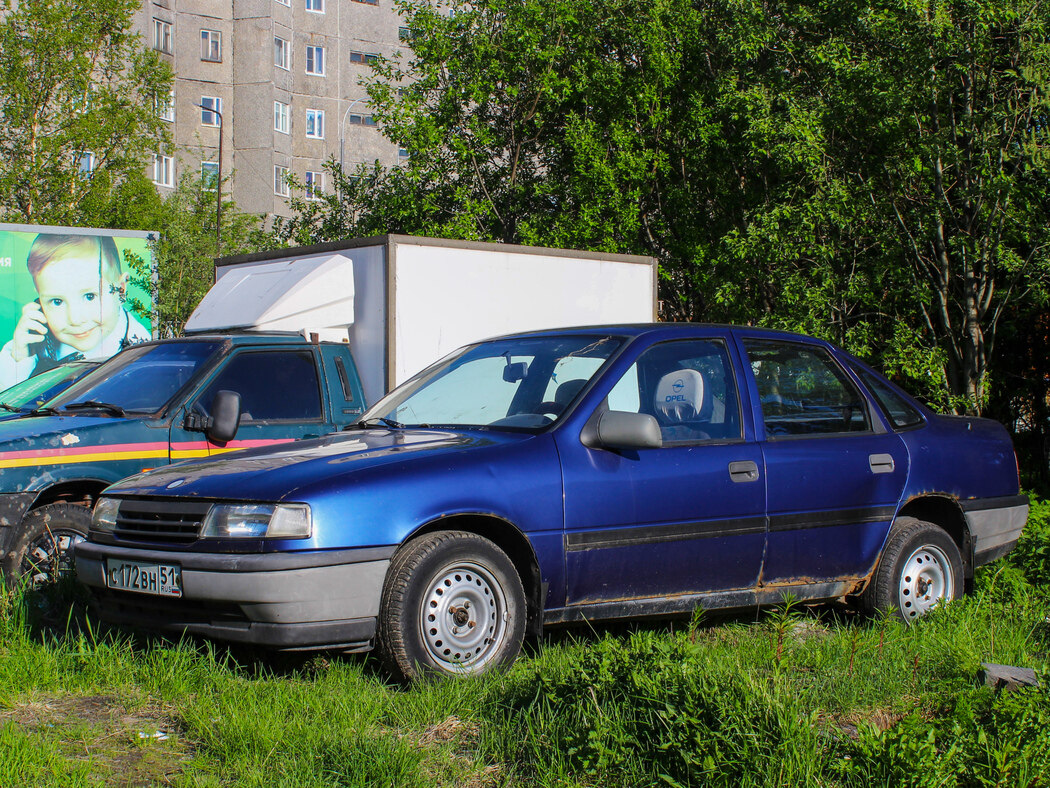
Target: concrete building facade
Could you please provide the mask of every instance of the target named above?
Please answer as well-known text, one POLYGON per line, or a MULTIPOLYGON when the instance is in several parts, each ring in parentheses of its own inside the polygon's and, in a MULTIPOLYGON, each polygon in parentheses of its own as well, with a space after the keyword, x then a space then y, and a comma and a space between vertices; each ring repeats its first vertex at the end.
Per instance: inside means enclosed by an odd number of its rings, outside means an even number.
POLYGON ((292 175, 299 183, 299 195, 308 199, 331 186, 323 165, 329 158, 342 159, 348 172, 362 162, 378 161, 393 167, 404 154, 385 139, 372 122, 361 81, 372 73, 368 64, 378 56, 388 56, 401 49, 402 22, 391 0, 145 0, 136 17, 137 32, 172 66, 176 78, 170 105, 157 109, 172 125, 173 149, 158 153, 151 175, 163 194, 172 189, 187 167, 217 178, 221 146, 223 178, 230 178, 225 188, 243 212, 288 216, 287 199, 291 192, 284 175, 292 175))

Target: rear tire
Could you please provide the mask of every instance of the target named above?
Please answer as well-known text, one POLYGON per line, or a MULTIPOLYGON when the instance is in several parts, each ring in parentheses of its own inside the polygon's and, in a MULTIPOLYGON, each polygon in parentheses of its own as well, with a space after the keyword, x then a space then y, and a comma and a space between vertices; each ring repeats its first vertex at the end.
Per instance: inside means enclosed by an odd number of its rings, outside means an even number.
POLYGON ((33 588, 38 588, 73 572, 74 547, 76 543, 87 538, 91 522, 91 510, 85 506, 62 503, 51 503, 28 512, 23 519, 11 548, 0 563, 7 586, 13 588, 25 584, 33 588))
POLYGON ((511 560, 493 542, 470 532, 448 531, 426 535, 405 545, 392 560, 381 599, 377 648, 387 670, 399 681, 413 681, 426 674, 463 676, 479 674, 509 665, 518 656, 524 638, 526 605, 522 583, 511 560))
POLYGON ((920 617, 939 604, 952 601, 962 595, 963 587, 963 563, 960 551, 954 541, 945 531, 933 524, 913 518, 898 518, 894 525, 869 585, 863 596, 864 606, 869 613, 893 611, 897 618, 909 623, 920 617))

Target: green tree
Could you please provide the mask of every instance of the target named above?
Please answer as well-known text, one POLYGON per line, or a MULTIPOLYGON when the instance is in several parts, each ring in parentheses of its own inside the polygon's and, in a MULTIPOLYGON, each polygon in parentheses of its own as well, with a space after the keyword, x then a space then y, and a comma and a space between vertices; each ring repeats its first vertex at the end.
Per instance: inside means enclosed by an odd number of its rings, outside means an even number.
POLYGON ((1046 0, 765 0, 484 0, 456 5, 452 16, 423 0, 401 3, 411 34, 412 53, 378 64, 368 87, 374 113, 390 138, 412 154, 403 168, 364 167, 348 178, 331 165, 336 191, 321 203, 300 203, 293 221, 277 225, 280 238, 300 243, 393 231, 649 254, 659 259, 665 318, 744 322, 798 329, 825 336, 915 381, 942 406, 980 410, 996 332, 1015 303, 1039 295, 1046 274, 1047 84, 1050 64, 1046 0))
POLYGON ((0 188, 0 218, 9 221, 56 224, 101 224, 108 227, 103 210, 115 192, 129 181, 140 181, 150 156, 167 140, 166 126, 157 115, 157 100, 168 100, 172 77, 170 71, 131 29, 133 15, 140 5, 136 0, 52 0, 46 3, 5 1, 0 9, 0 188), (82 158, 90 153, 95 168, 89 173, 82 169, 82 158))
MULTIPOLYGON (((154 305, 154 325, 161 336, 179 336, 185 322, 214 281, 214 261, 218 253, 216 247, 216 193, 213 180, 205 181, 198 172, 190 171, 182 176, 174 191, 164 199, 154 220, 154 228, 159 230, 159 237, 152 247, 158 276, 157 300, 154 305)), ((222 215, 222 255, 234 255, 258 251, 268 247, 269 238, 263 229, 263 217, 240 212, 232 200, 223 198, 222 215)), ((140 268, 138 276, 145 278, 150 274, 140 268)))

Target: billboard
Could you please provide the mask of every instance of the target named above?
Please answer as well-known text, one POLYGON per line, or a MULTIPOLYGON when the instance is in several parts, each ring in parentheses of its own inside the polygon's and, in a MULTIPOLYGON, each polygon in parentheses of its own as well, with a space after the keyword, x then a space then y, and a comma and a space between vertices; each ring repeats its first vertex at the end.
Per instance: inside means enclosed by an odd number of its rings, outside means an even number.
POLYGON ((149 241, 151 233, 134 231, 0 224, 0 390, 64 362, 77 359, 104 360, 128 345, 151 339, 152 288, 154 266, 149 241))

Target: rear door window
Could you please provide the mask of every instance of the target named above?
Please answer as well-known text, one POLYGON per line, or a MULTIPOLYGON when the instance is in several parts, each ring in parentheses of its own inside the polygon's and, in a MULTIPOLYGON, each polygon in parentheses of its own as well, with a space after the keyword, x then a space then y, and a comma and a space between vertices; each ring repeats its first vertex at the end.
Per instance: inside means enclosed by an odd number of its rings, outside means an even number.
POLYGON ((868 413, 863 397, 853 383, 825 349, 809 345, 763 340, 745 340, 745 345, 758 391, 767 438, 867 432, 871 429, 868 413))

